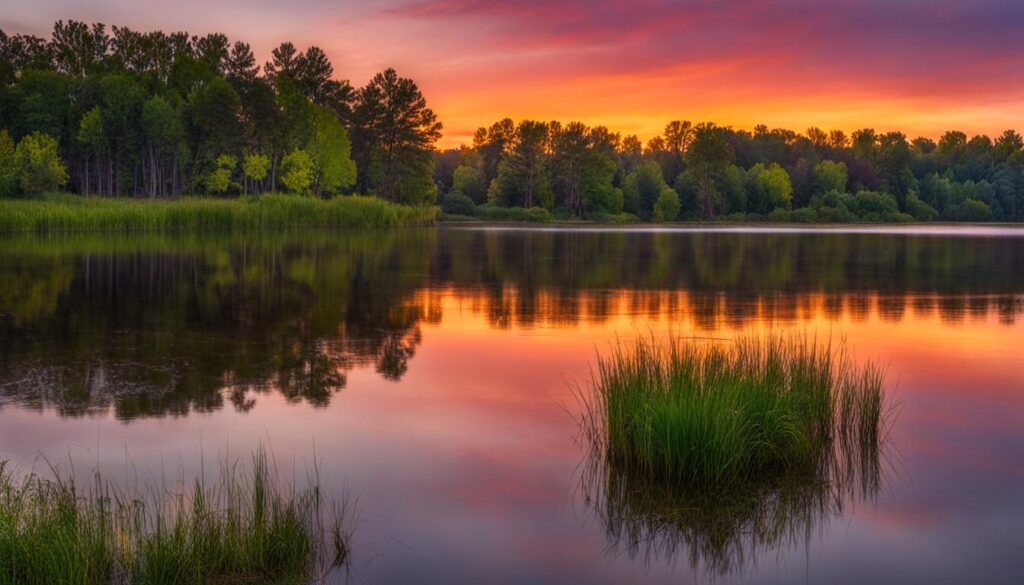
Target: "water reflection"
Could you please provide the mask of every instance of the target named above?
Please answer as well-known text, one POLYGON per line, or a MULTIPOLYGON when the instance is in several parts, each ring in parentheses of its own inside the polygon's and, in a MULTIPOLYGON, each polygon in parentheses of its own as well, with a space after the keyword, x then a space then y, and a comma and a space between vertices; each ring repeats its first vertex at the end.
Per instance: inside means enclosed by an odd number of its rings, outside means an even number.
POLYGON ((372 369, 388 380, 400 380, 424 338, 423 326, 441 322, 447 297, 496 328, 574 327, 626 317, 673 322, 685 320, 703 331, 815 320, 861 322, 875 316, 891 323, 937 315, 949 327, 995 315, 1003 325, 1013 325, 1024 310, 1024 238, 941 238, 883 234, 812 234, 426 230, 317 232, 184 236, 81 236, 7 238, 0 245, 0 400, 74 416, 112 412, 121 419, 215 411, 228 404, 240 411, 251 409, 260 393, 275 392, 293 401, 325 406, 356 369, 372 369))

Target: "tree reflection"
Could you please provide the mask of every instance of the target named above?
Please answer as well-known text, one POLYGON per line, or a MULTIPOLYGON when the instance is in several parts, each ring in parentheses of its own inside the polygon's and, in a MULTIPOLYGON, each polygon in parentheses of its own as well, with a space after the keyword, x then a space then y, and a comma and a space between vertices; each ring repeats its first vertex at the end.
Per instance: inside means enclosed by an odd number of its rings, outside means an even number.
POLYGON ((947 325, 996 315, 998 324, 1013 325, 1024 308, 1024 238, 959 238, 829 234, 587 232, 575 230, 505 231, 444 228, 377 231, 155 235, 77 235, 5 238, 0 244, 0 399, 75 416, 113 411, 120 417, 179 415, 222 408, 227 403, 242 411, 252 407, 255 395, 274 391, 289 400, 323 407, 346 384, 353 369, 371 369, 387 380, 401 380, 422 341, 424 325, 442 321, 441 290, 495 328, 575 327, 582 323, 601 324, 621 316, 687 323, 700 330, 802 322, 810 318, 897 321, 936 314, 947 325))

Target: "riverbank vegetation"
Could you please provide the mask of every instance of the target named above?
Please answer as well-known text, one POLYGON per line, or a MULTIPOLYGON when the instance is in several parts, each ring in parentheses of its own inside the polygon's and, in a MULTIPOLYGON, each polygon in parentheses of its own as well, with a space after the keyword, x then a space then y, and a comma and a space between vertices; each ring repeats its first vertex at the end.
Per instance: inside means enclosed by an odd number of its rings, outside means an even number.
POLYGON ((88 230, 161 232, 306 227, 355 228, 378 228, 433 224, 436 207, 400 205, 372 197, 344 196, 323 199, 266 193, 258 196, 227 199, 186 197, 174 200, 145 200, 118 198, 84 198, 72 195, 55 195, 30 199, 0 199, 0 232, 32 232, 39 233, 88 230))
POLYGON ((556 219, 585 218, 611 223, 634 221, 729 221, 815 223, 946 221, 1024 221, 1024 138, 1010 129, 995 139, 950 131, 936 142, 923 136, 910 140, 902 133, 861 129, 849 135, 837 129, 829 132, 813 127, 802 133, 759 125, 752 131, 675 120, 667 125, 663 134, 643 144, 636 136, 622 136, 603 127, 505 119, 476 132, 472 146, 439 154, 435 174, 442 195, 440 204, 447 214, 488 218, 492 207, 543 208, 556 219))
POLYGON ((348 562, 354 509, 343 501, 331 511, 315 476, 308 488, 287 487, 263 450, 255 453, 246 474, 237 464, 225 462, 219 481, 209 486, 202 481, 176 490, 170 486, 116 487, 98 475, 82 487, 71 474, 52 469, 45 475, 31 474, 20 478, 5 464, 0 461, 0 583, 26 585, 61 583, 100 585, 119 583, 177 584, 238 583, 318 583, 326 573, 348 562))
POLYGON ((30 195, 64 189, 77 194, 162 198, 195 195, 227 197, 277 191, 325 196, 359 193, 416 206, 440 203, 447 217, 496 221, 588 220, 609 223, 692 221, 797 222, 1024 221, 1024 138, 1011 129, 994 138, 949 131, 936 140, 865 128, 851 133, 810 127, 803 133, 760 125, 751 131, 676 119, 650 141, 583 124, 505 119, 476 131, 471 145, 441 152, 434 148, 443 127, 414 82, 387 68, 359 89, 336 77, 327 55, 315 45, 302 50, 287 42, 278 45, 262 68, 248 44, 214 33, 203 37, 60 20, 49 39, 0 32, 0 196, 30 195))
POLYGON ((673 557, 685 550, 693 567, 724 575, 753 560, 757 551, 806 542, 815 528, 853 502, 872 498, 880 488, 882 455, 890 414, 884 391, 884 373, 870 362, 858 369, 842 349, 803 337, 770 336, 740 338, 725 345, 676 337, 663 344, 643 337, 631 345, 620 345, 599 361, 590 394, 583 394, 582 438, 589 452, 581 489, 603 522, 613 546, 634 555, 673 557))

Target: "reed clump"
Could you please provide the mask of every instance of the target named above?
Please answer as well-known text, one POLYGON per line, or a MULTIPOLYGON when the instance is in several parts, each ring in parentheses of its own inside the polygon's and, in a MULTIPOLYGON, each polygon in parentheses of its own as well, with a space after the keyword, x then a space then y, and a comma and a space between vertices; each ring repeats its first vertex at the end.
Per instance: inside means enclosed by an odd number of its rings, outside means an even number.
POLYGON ((44 233, 69 231, 169 232, 311 227, 322 228, 377 228, 434 224, 437 208, 428 206, 415 207, 396 204, 373 197, 357 196, 341 196, 325 199, 304 196, 273 194, 227 199, 188 197, 172 200, 156 200, 83 197, 65 194, 55 194, 32 199, 0 199, 0 232, 25 232, 44 233))
POLYGON ((881 458, 891 410, 884 392, 884 370, 870 362, 858 367, 841 344, 821 343, 807 337, 775 335, 749 336, 723 343, 671 337, 666 343, 643 337, 630 344, 617 344, 608 355, 600 357, 588 392, 580 392, 583 403, 582 436, 589 450, 580 486, 588 504, 596 510, 613 547, 633 555, 671 557, 686 552, 692 566, 720 576, 746 566, 762 550, 800 542, 854 501, 873 498, 881 483, 881 458))
POLYGON ((220 478, 210 487, 201 481, 177 493, 165 486, 149 486, 128 491, 114 487, 96 474, 85 488, 77 484, 73 476, 52 469, 46 477, 34 474, 18 478, 7 465, 0 463, 0 584, 111 584, 314 583, 348 561, 353 507, 347 502, 334 506, 331 520, 316 477, 306 489, 286 488, 262 449, 255 454, 247 471, 237 464, 223 465, 220 478))

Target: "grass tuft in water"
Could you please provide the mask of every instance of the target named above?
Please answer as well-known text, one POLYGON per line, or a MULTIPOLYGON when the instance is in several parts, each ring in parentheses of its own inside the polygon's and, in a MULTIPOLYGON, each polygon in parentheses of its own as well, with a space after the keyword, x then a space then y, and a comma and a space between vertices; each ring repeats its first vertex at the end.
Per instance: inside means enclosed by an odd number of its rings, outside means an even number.
POLYGON ((589 391, 581 394, 584 410, 580 428, 589 453, 582 480, 582 491, 603 522, 613 547, 635 555, 670 557, 687 550, 692 565, 720 575, 744 566, 761 549, 799 543, 852 499, 872 498, 880 488, 880 456, 888 425, 883 370, 870 362, 858 368, 841 345, 822 344, 803 336, 768 335, 720 343, 673 337, 665 343, 644 337, 629 345, 618 344, 608 355, 600 357, 589 391))
POLYGON ((247 472, 237 464, 224 465, 219 480, 211 487, 198 482, 176 494, 163 486, 151 486, 130 492, 117 489, 97 475, 83 489, 72 476, 53 469, 47 478, 34 474, 19 478, 0 461, 0 584, 105 584, 314 583, 348 561, 354 508, 348 501, 336 507, 333 519, 325 523, 323 495, 316 477, 305 489, 286 488, 262 449, 254 455, 247 472))

